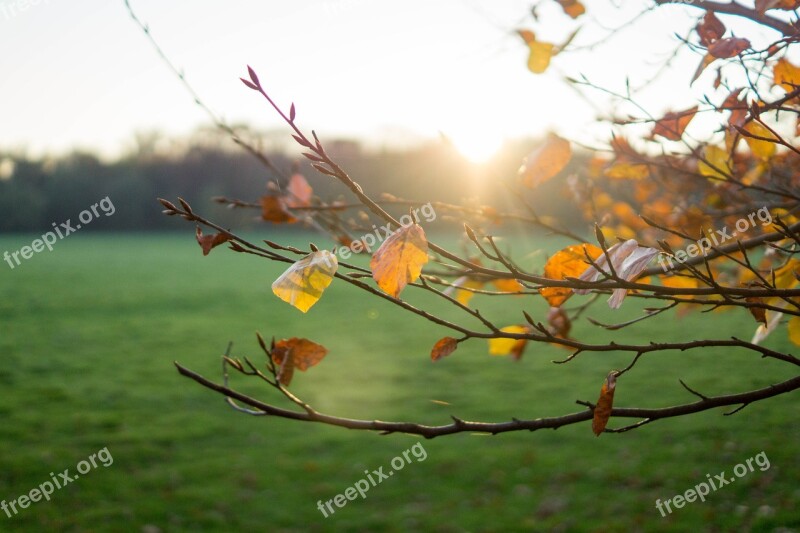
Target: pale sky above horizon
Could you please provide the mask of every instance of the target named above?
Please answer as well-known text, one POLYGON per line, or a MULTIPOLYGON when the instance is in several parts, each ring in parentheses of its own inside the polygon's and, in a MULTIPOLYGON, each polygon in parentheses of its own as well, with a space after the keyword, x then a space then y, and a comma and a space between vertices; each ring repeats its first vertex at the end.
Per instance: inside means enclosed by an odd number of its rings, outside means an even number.
MULTIPOLYGON (((284 127, 273 111, 238 80, 251 64, 270 93, 284 107, 295 101, 300 125, 325 137, 350 136, 375 144, 448 135, 462 150, 489 150, 507 138, 540 135, 550 130, 586 143, 608 136, 608 128, 595 126, 593 104, 602 105, 603 95, 592 92, 588 103, 560 78, 581 73, 612 90, 624 91, 626 73, 635 82, 654 72, 677 45, 674 31, 687 32, 701 11, 678 5, 659 8, 596 49, 557 56, 546 74, 536 76, 526 69, 527 49, 513 29, 532 28, 540 39, 560 43, 579 25, 585 26, 572 43, 577 46, 593 43, 603 35, 596 23, 616 27, 649 4, 646 0, 627 1, 624 8, 612 9, 613 2, 586 2, 589 15, 572 22, 554 1, 541 1, 539 23, 530 16, 530 1, 410 0, 400 3, 371 0, 268 0, 261 2, 241 0, 132 0, 132 5, 174 63, 180 67, 208 105, 232 123, 245 122, 265 131, 284 127)), ((0 150, 24 149, 32 154, 63 153, 74 148, 95 150, 111 158, 132 147, 134 132, 162 131, 168 135, 185 135, 208 121, 127 14, 122 0, 43 0, 22 10, 23 0, 0 0, 0 150)), ((710 82, 687 85, 700 57, 684 51, 676 60, 673 72, 642 97, 657 112, 688 107, 710 91, 710 82)), ((732 28, 738 28, 733 18, 722 18, 732 28)), ((772 36, 766 29, 755 35, 772 36)))

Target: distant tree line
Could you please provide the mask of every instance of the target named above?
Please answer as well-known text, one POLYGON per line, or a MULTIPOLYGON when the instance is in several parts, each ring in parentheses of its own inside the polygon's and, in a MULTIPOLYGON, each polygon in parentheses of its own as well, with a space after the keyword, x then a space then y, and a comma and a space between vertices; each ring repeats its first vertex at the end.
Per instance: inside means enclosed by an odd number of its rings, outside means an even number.
MULTIPOLYGON (((129 154, 109 163, 92 153, 76 152, 60 157, 33 157, 0 150, 0 164, 6 172, 0 174, 0 232, 36 232, 50 227, 52 223, 73 219, 84 209, 107 196, 114 202, 116 213, 99 224, 87 227, 87 231, 153 231, 178 229, 171 219, 159 215, 162 209, 155 198, 183 196, 193 205, 201 207, 222 224, 251 230, 261 224, 258 209, 232 209, 212 202, 210 198, 221 196, 255 202, 267 192, 267 183, 276 179, 260 162, 221 137, 207 132, 203 136, 195 135, 177 148, 156 149, 155 142, 140 142, 129 154)), ((423 202, 435 201, 452 202, 464 205, 501 205, 512 200, 515 193, 504 186, 513 182, 522 158, 538 144, 533 140, 510 142, 497 157, 486 165, 477 166, 470 163, 445 140, 434 141, 411 148, 366 148, 354 140, 327 141, 329 148, 368 192, 377 196, 383 191, 403 191, 414 196, 405 199, 423 202)), ((337 182, 318 173, 298 154, 288 154, 280 147, 267 150, 266 156, 288 175, 297 170, 305 175, 317 195, 328 200, 339 198, 346 202, 352 200, 337 182)), ((547 201, 548 190, 529 200, 539 214, 555 215, 569 222, 569 204, 547 201)))

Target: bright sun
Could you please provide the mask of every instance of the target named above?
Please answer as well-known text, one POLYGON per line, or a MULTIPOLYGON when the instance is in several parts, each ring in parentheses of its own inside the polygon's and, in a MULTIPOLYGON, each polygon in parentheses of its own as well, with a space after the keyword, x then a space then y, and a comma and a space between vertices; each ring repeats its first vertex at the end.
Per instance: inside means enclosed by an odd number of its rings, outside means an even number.
POLYGON ((487 162, 498 153, 503 143, 503 139, 486 134, 479 130, 475 131, 468 131, 450 132, 446 135, 453 145, 460 154, 473 163, 478 164, 482 164, 487 162))

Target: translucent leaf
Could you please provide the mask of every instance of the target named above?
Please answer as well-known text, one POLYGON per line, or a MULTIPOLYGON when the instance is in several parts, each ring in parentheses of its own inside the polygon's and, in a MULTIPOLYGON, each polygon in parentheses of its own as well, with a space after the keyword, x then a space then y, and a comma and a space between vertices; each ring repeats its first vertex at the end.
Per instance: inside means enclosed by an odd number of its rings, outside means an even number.
POLYGON ((777 138, 765 127, 761 124, 755 121, 751 121, 742 129, 759 138, 755 138, 744 135, 744 139, 752 151, 753 155, 762 160, 769 160, 775 154, 777 138), (775 139, 775 143, 768 140, 763 139, 775 139))
POLYGON ((328 351, 324 346, 315 343, 306 339, 294 338, 289 339, 283 339, 274 343, 271 349, 272 359, 275 364, 279 367, 278 378, 283 385, 288 386, 291 382, 295 367, 298 370, 304 371, 317 364, 324 358, 328 351))
MULTIPOLYGON (((596 260, 602 253, 601 249, 589 243, 567 246, 549 258, 544 267, 544 277, 556 280, 561 280, 567 277, 578 278, 590 265, 586 258, 587 254, 592 260, 596 260)), ((573 293, 572 289, 565 287, 541 287, 538 292, 547 300, 551 307, 560 307, 573 293)))
POLYGON ((711 145, 707 145, 704 150, 703 156, 705 160, 698 161, 698 170, 701 175, 709 177, 715 177, 721 179, 727 179, 732 174, 728 162, 729 157, 727 152, 721 148, 711 145))
POLYGON ((272 284, 273 293, 281 299, 305 313, 319 300, 325 289, 329 286, 338 267, 338 261, 335 255, 325 249, 312 253, 292 265, 272 284))
POLYGON ((428 260, 428 244, 422 227, 417 224, 412 224, 401 228, 386 239, 372 257, 370 264, 373 278, 384 292, 397 298, 408 283, 416 281, 419 277, 423 266, 428 260))
POLYGON ((569 162, 572 156, 570 142, 554 134, 550 134, 545 142, 525 159, 518 172, 525 186, 533 188, 557 175, 569 162))
POLYGON ((619 162, 604 170, 604 176, 614 179, 631 179, 636 180, 643 179, 649 176, 649 167, 645 164, 639 164, 624 162, 619 162))
POLYGON ((800 84, 800 68, 791 63, 787 59, 783 58, 777 61, 773 68, 773 81, 774 85, 783 87, 788 92, 794 91, 800 84))

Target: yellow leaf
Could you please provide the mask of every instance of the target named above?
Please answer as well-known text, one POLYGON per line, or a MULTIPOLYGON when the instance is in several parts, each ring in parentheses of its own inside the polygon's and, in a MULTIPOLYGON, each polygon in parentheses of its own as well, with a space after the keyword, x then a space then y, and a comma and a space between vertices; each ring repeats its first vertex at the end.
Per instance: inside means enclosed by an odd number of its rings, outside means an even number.
POLYGON ((539 74, 545 72, 549 65, 551 58, 554 54, 554 45, 550 43, 534 41, 528 42, 528 44, 530 51, 528 61, 528 68, 534 73, 539 74))
POLYGON ((790 319, 788 323, 788 332, 790 341, 794 344, 800 346, 800 317, 795 316, 790 319))
POLYGON ((604 172, 604 176, 614 179, 634 179, 636 180, 645 178, 649 176, 649 169, 647 165, 643 164, 638 164, 623 162, 619 162, 606 169, 604 172))
POLYGON ((372 257, 370 265, 374 279, 382 290, 393 297, 397 298, 408 283, 416 281, 420 276, 423 265, 428 262, 428 244, 422 227, 417 224, 412 224, 401 228, 386 239, 372 257))
POLYGON ((453 284, 459 288, 456 290, 455 299, 460 303, 466 306, 475 294, 472 290, 464 290, 467 289, 482 289, 485 284, 481 281, 464 276, 463 281, 461 277, 453 284))
MULTIPOLYGON (((489 348, 489 355, 502 356, 513 354, 517 359, 522 356, 522 351, 527 343, 526 339, 495 338, 488 340, 489 348)), ((525 334, 530 331, 526 326, 514 325, 501 328, 502 332, 514 334, 525 334)))
POLYGON ((782 58, 776 62, 773 68, 773 82, 775 86, 780 86, 788 92, 794 91, 800 84, 800 68, 794 65, 784 58, 782 58))
POLYGON ((290 266, 272 285, 272 290, 276 296, 305 313, 319 300, 325 289, 329 286, 338 267, 338 261, 335 255, 326 250, 320 250, 312 253, 290 266))
POLYGON ((518 172, 522 179, 525 186, 533 188, 557 175, 570 161, 572 154, 570 142, 554 134, 550 134, 545 142, 525 159, 518 172))
POLYGON ((744 135, 745 142, 748 144, 754 156, 762 160, 769 160, 775 154, 777 138, 765 127, 761 124, 755 121, 750 121, 743 129, 749 133, 759 138, 755 138, 744 135), (775 141, 761 140, 763 139, 775 139, 775 141))
POLYGON ((728 162, 728 153, 724 150, 716 146, 711 145, 707 145, 704 150, 703 159, 698 162, 698 168, 700 175, 722 179, 727 179, 732 174, 728 162))

